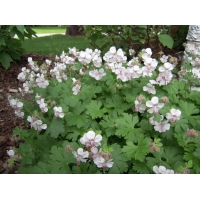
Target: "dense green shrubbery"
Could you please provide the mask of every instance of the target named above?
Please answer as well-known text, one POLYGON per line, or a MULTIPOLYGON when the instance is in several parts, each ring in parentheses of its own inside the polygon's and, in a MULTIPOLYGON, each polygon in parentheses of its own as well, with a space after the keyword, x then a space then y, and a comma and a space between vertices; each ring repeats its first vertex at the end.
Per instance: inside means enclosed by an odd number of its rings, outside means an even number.
POLYGON ((21 40, 24 40, 25 37, 30 38, 32 38, 33 35, 36 36, 35 33, 30 27, 22 25, 0 25, 0 62, 3 66, 4 68, 8 69, 10 65, 10 61, 11 62, 14 60, 20 60, 20 54, 24 51, 21 44, 21 40), (13 37, 16 35, 18 36, 18 39, 13 37))
POLYGON ((173 25, 156 25, 158 26, 152 25, 120 25, 122 26, 116 25, 92 26, 86 25, 88 26, 84 26, 84 31, 86 36, 94 47, 99 49, 104 52, 108 50, 109 47, 114 45, 117 48, 122 48, 126 53, 129 49, 133 49, 137 51, 142 50, 140 49, 149 47, 156 51, 160 51, 164 49, 164 47, 172 48, 176 50, 184 50, 182 43, 186 42, 186 38, 189 26, 183 25, 185 26, 173 25), (97 42, 101 37, 104 41, 101 46, 97 46, 97 42))
MULTIPOLYGON (((69 50, 69 55, 63 52, 60 57, 56 57, 56 63, 47 60, 43 65, 39 66, 29 58, 29 69, 24 67, 18 77, 20 81, 24 82, 21 91, 22 95, 30 94, 30 100, 9 98, 10 103, 19 117, 24 117, 31 129, 25 130, 18 127, 13 130, 14 135, 19 135, 19 139, 23 141, 10 161, 19 163, 18 173, 137 173, 147 174, 155 172, 160 173, 200 173, 200 158, 199 117, 200 93, 196 91, 191 91, 190 84, 186 81, 178 81, 175 60, 164 55, 157 60, 151 58, 152 53, 151 49, 143 49, 136 58, 133 50, 129 50, 131 58, 128 62, 123 50, 113 47, 103 56, 104 64, 100 56, 100 51, 88 49, 79 52, 74 48, 69 50)), ((186 62, 184 66, 189 67, 190 63, 186 62)))

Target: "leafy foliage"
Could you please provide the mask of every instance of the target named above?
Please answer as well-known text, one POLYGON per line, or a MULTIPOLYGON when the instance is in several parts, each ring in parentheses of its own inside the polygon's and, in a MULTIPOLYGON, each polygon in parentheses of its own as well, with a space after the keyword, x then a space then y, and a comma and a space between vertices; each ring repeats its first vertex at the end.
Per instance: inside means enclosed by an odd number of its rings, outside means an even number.
POLYGON ((24 37, 32 38, 32 36, 36 36, 35 33, 30 27, 22 25, 1 25, 0 28, 0 62, 4 68, 8 69, 10 65, 10 61, 11 62, 14 60, 18 60, 20 59, 20 55, 24 50, 22 49, 20 40, 24 40, 26 38, 24 37), (17 39, 13 36, 17 35, 19 39, 17 39))
MULTIPOLYGON (((30 94, 30 99, 20 101, 24 107, 19 103, 16 109, 24 111, 24 118, 28 120, 29 126, 28 131, 18 127, 13 130, 14 135, 18 135, 22 142, 16 152, 20 164, 19 173, 75 173, 84 174, 107 173, 111 174, 128 173, 139 173, 144 174, 153 173, 153 166, 163 166, 178 173, 187 173, 189 168, 192 173, 199 173, 200 157, 199 133, 200 129, 199 122, 200 93, 191 91, 189 82, 173 79, 167 83, 163 84, 157 78, 165 65, 159 59, 157 68, 152 72, 152 76, 141 76, 137 78, 130 77, 128 73, 134 71, 127 67, 125 60, 120 64, 107 63, 101 65, 101 74, 92 62, 87 64, 76 61, 81 58, 77 56, 74 64, 54 63, 60 67, 54 75, 48 64, 41 65, 39 70, 46 70, 43 81, 50 80, 45 89, 37 84, 38 80, 29 87, 34 92, 30 94), (145 89, 153 79, 158 81, 147 91, 145 89), (117 73, 122 68, 126 73, 117 73), (110 69, 116 64, 116 69, 110 69), (151 93, 153 87, 156 92, 151 93), (58 74, 64 76, 58 78, 58 74), (122 78, 118 75, 124 74, 122 78)), ((138 58, 134 57, 131 62, 137 62, 137 66, 141 69, 145 68, 142 58, 149 50, 139 52, 138 58)), ((121 51, 115 52, 114 47, 108 54, 109 56, 124 53, 121 51)), ((69 54, 62 53, 60 60, 69 58, 69 54)), ((172 66, 173 62, 169 61, 167 66, 172 66)), ((5 42, 0 38, 1 44, 5 42)), ((78 55, 86 53, 78 52, 78 55)), ((91 55, 94 51, 89 50, 91 55)))

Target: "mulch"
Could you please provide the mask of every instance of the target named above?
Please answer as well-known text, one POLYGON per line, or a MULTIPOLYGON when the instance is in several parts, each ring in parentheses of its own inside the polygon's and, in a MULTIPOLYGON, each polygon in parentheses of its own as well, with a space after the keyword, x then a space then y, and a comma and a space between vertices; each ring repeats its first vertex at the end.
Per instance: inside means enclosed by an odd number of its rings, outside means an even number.
POLYGON ((46 59, 51 59, 53 58, 49 56, 45 56, 31 53, 21 56, 21 60, 13 62, 7 70, 0 65, 0 173, 3 174, 12 174, 16 173, 17 169, 17 166, 11 169, 4 169, 3 165, 7 162, 8 162, 9 157, 6 150, 9 150, 10 148, 14 148, 19 146, 19 143, 12 134, 12 130, 17 126, 24 128, 27 128, 25 124, 23 119, 18 117, 14 114, 14 110, 10 105, 8 101, 8 95, 10 95, 17 98, 19 94, 17 91, 19 87, 22 87, 22 83, 18 81, 17 77, 20 72, 22 67, 27 67, 27 63, 28 57, 32 57, 33 61, 37 61, 43 64, 46 59))
MULTIPOLYGON (((21 56, 21 60, 13 62, 7 70, 0 65, 0 173, 5 174, 13 174, 17 173, 17 168, 16 164, 12 169, 6 169, 2 166, 7 162, 10 157, 9 157, 6 150, 9 150, 10 148, 14 148, 19 146, 19 143, 12 134, 12 130, 17 126, 21 127, 26 129, 27 128, 25 124, 23 119, 19 118, 14 114, 14 110, 13 109, 10 105, 8 101, 8 95, 10 95, 16 97, 20 94, 17 92, 12 92, 14 88, 14 90, 18 90, 19 87, 22 87, 22 83, 18 81, 17 77, 20 72, 22 67, 27 67, 28 61, 27 63, 28 57, 32 57, 34 61, 38 61, 39 66, 42 62, 43 64, 46 59, 53 60, 54 58, 55 57, 45 56, 33 53, 28 54, 24 55, 21 56)), ((181 54, 184 52, 176 52, 172 51, 170 52, 165 52, 165 55, 172 54, 170 55, 177 57, 178 59, 179 54, 181 54)))

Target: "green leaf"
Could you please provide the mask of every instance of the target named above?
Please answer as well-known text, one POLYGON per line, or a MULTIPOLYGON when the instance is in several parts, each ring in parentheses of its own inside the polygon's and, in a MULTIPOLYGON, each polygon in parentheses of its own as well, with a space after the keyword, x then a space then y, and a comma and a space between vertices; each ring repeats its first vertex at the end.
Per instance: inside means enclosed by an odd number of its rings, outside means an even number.
POLYGON ((11 56, 4 52, 0 52, 0 61, 2 64, 4 68, 8 69, 10 65, 10 62, 14 61, 13 60, 11 57, 11 56))
POLYGON ((150 151, 150 147, 149 145, 151 141, 151 139, 150 138, 146 138, 142 135, 139 135, 137 139, 138 140, 138 144, 136 145, 129 141, 127 141, 127 146, 124 146, 122 150, 122 151, 126 153, 126 154, 129 158, 129 159, 133 158, 142 162, 144 161, 145 157, 149 152, 150 151))
POLYGON ((8 50, 7 53, 9 53, 9 54, 12 58, 16 60, 20 60, 20 54, 14 50, 8 50))
POLYGON ((173 146, 164 146, 163 148, 164 152, 162 154, 162 158, 166 159, 166 161, 169 165, 173 165, 177 162, 180 161, 178 162, 183 162, 183 152, 182 148, 173 146))
POLYGON ((5 40, 3 36, 1 34, 0 36, 0 46, 3 45, 1 46, 6 46, 5 40))
POLYGON ((51 172, 51 173, 56 174, 67 174, 71 173, 70 169, 68 164, 69 158, 64 148, 55 146, 52 146, 51 151, 50 158, 48 167, 51 172))
POLYGON ((133 115, 125 113, 122 115, 124 116, 115 120, 116 124, 117 128, 118 127, 116 131, 116 135, 125 137, 126 136, 130 134, 136 135, 135 136, 134 138, 133 136, 133 141, 136 141, 136 136, 137 138, 136 133, 134 127, 135 125, 138 121, 139 120, 137 115, 133 115))
POLYGON ((30 144, 22 143, 20 143, 19 148, 17 150, 18 153, 22 155, 23 159, 21 160, 21 164, 24 165, 30 165, 32 164, 35 157, 34 153, 33 152, 30 144))
POLYGON ((133 170, 137 171, 139 174, 149 174, 150 172, 150 171, 145 162, 135 161, 133 163, 133 170))
POLYGON ((18 30, 19 31, 23 34, 24 34, 24 25, 16 25, 16 27, 18 30))
POLYGON ((72 173, 75 174, 94 174, 98 169, 95 164, 91 163, 91 164, 87 162, 88 163, 83 163, 83 162, 79 165, 81 166, 73 166, 72 169, 72 173))
POLYGON ((126 104, 123 100, 123 98, 118 95, 113 95, 112 98, 107 98, 105 103, 105 107, 107 108, 111 108, 113 110, 109 111, 114 114, 113 115, 119 114, 118 115, 122 114, 125 110, 126 110, 131 107, 130 104, 126 104))
POLYGON ((198 158, 200 159, 200 147, 196 149, 194 153, 193 151, 193 155, 198 158))
POLYGON ((180 109, 182 112, 182 114, 180 115, 184 116, 182 117, 188 120, 192 125, 193 126, 197 125, 199 124, 200 116, 194 116, 194 114, 199 114, 199 110, 193 103, 189 103, 185 101, 181 100, 180 99, 179 105, 180 109))
POLYGON ((181 119, 177 121, 175 125, 175 129, 176 133, 180 133, 187 130, 188 128, 188 120, 186 119, 181 119))
POLYGON ((200 92, 194 90, 189 93, 189 98, 193 100, 194 101, 196 101, 199 105, 200 103, 200 92))
POLYGON ((104 119, 100 121, 100 125, 104 128, 105 132, 108 137, 112 135, 114 135, 116 130, 115 129, 115 123, 113 118, 109 115, 104 115, 103 118, 104 119))
POLYGON ((105 112, 105 109, 101 109, 102 103, 100 101, 92 100, 88 106, 86 106, 87 110, 86 113, 90 115, 92 118, 93 119, 99 118, 102 117, 105 112))
POLYGON ((46 131, 46 133, 51 135, 53 138, 57 138, 59 135, 60 134, 65 132, 64 123, 63 119, 58 118, 54 118, 51 123, 48 127, 46 131))
POLYGON ((158 38, 161 43, 165 46, 166 46, 171 49, 172 49, 174 42, 172 37, 166 34, 161 34, 157 36, 159 37, 158 38))
POLYGON ((127 161, 127 157, 126 156, 122 151, 119 145, 115 144, 114 143, 111 147, 113 148, 112 157, 114 163, 112 167, 109 171, 108 173, 111 174, 118 174, 122 173, 127 172, 128 168, 128 166, 126 162, 127 161))

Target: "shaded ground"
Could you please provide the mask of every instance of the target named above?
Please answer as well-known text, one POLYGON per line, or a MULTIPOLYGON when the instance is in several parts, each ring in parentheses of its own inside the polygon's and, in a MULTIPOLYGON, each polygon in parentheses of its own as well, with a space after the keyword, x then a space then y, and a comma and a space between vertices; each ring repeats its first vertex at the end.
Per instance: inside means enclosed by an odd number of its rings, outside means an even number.
MULTIPOLYGON (((3 168, 3 165, 8 161, 9 157, 6 151, 13 147, 13 148, 18 147, 19 143, 13 138, 12 134, 12 130, 17 126, 24 127, 22 128, 27 128, 24 123, 23 119, 19 118, 14 114, 14 110, 13 109, 9 104, 7 97, 9 95, 17 97, 18 93, 17 91, 19 87, 22 87, 22 84, 18 81, 17 77, 20 72, 21 72, 21 68, 27 66, 27 61, 28 57, 32 57, 34 61, 38 61, 38 64, 43 63, 46 59, 50 59, 50 60, 54 59, 52 57, 44 56, 36 54, 29 54, 22 56, 20 61, 13 62, 8 70, 4 69, 1 65, 0 68, 0 173, 9 174, 11 174, 16 173, 17 169, 16 165, 14 168, 8 170, 3 168)), ((179 58, 179 66, 180 64, 180 54, 182 57, 182 52, 169 51, 164 53, 166 55, 170 54, 175 57, 179 58)))
POLYGON ((48 58, 49 59, 51 58, 43 56, 36 54, 28 54, 23 56, 22 56, 20 61, 13 62, 8 70, 7 70, 1 66, 0 67, 0 173, 6 173, 6 174, 10 173, 12 174, 16 172, 17 168, 15 166, 13 169, 7 170, 3 168, 3 164, 5 164, 9 158, 6 151, 10 149, 10 147, 16 147, 19 145, 17 141, 12 137, 12 131, 16 126, 20 126, 24 128, 26 128, 23 119, 19 118, 14 114, 14 110, 13 109, 10 105, 7 98, 9 94, 10 95, 15 97, 19 96, 17 91, 19 87, 22 87, 22 84, 18 81, 17 77, 20 72, 21 72, 21 68, 27 66, 27 59, 29 56, 33 58, 34 61, 38 61, 42 63, 48 58))

